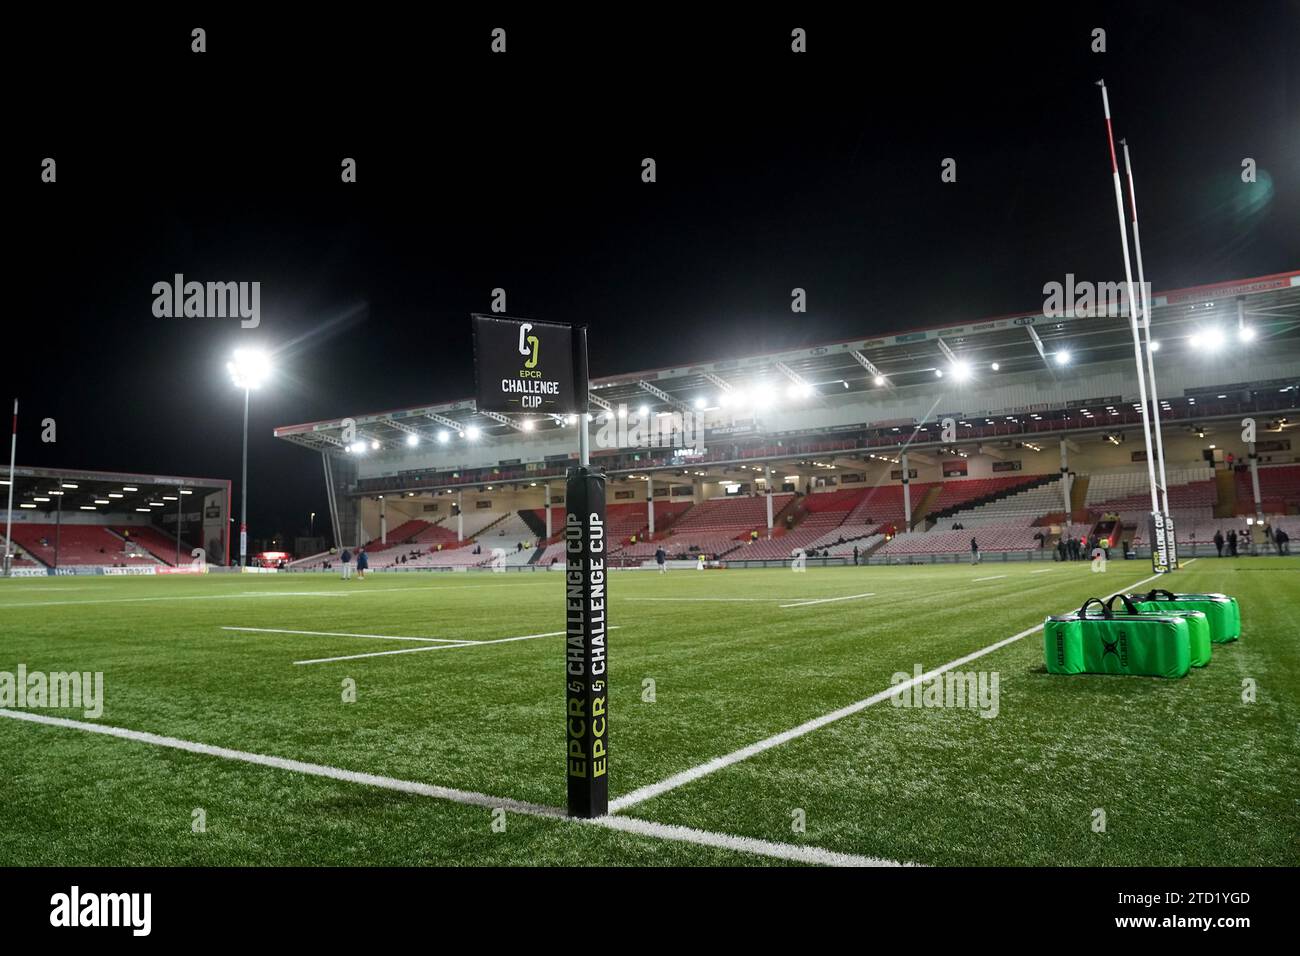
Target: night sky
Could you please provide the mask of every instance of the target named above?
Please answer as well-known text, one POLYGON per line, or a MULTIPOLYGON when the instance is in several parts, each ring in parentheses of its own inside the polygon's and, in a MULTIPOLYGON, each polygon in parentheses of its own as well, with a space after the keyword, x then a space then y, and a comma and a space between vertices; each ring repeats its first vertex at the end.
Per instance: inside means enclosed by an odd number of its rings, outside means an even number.
POLYGON ((241 399, 223 365, 238 344, 278 349, 279 378, 253 399, 250 469, 251 535, 303 533, 309 511, 326 512, 319 456, 270 438, 274 426, 469 396, 473 389, 469 312, 487 310, 492 288, 506 288, 510 314, 590 324, 593 376, 1037 308, 1047 280, 1123 278, 1098 78, 1107 79, 1117 130, 1133 147, 1147 274, 1158 290, 1300 267, 1300 14, 1296 4, 1128 3, 1058 12, 950 14, 928 3, 858 16, 702 12, 669 4, 535 14, 454 14, 321 26, 188 14, 133 22, 121 16, 34 19, 14 26, 10 86, 16 101, 7 150, 11 287, 22 290, 4 325, 4 382, 23 404, 18 463, 238 479, 241 399), (178 272, 195 281, 261 281, 261 328, 242 331, 235 319, 153 317, 151 285, 178 272), (208 53, 189 53, 191 27, 208 28, 208 53), (808 315, 790 314, 790 289, 807 289, 808 315), (358 160, 358 184, 338 181, 343 156, 358 160), (808 54, 790 53, 792 27, 808 29, 808 54), (492 27, 507 29, 507 54, 488 52, 492 27), (57 159, 58 183, 38 182, 43 157, 57 159), (56 418, 58 443, 40 442, 38 421, 56 418), (1241 184, 1242 158, 1257 159, 1259 183, 1241 184), (1106 28, 1108 53, 1090 52, 1092 28, 1106 28), (943 158, 957 159, 957 183, 939 181, 943 158), (656 159, 658 182, 641 182, 642 158, 656 159))

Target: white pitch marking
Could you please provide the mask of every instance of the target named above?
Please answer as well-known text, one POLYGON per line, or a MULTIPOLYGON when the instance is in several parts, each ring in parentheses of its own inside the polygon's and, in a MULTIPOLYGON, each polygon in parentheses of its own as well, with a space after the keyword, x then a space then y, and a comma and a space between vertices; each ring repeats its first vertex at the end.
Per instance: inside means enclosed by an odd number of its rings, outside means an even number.
POLYGON ((797 601, 802 599, 796 598, 766 598, 744 597, 626 597, 619 600, 630 602, 761 602, 770 603, 780 601, 797 601))
MULTIPOLYGON (((326 658, 295 661, 294 665, 301 665, 333 662, 432 651, 456 649, 468 646, 479 646, 529 640, 564 635, 568 631, 557 631, 536 634, 517 636, 491 640, 469 641, 458 644, 449 644, 411 648, 390 651, 365 653, 326 658)), ((622 627, 616 625, 609 628, 610 631, 622 627)))
POLYGON ((782 608, 800 607, 828 603, 866 598, 874 596, 875 592, 869 592, 867 593, 821 599, 799 601, 795 603, 779 605, 782 608))
POLYGON ((444 644, 468 644, 477 642, 465 640, 371 634, 344 632, 328 632, 286 629, 231 626, 221 626, 222 630, 230 631, 285 634, 313 636, 333 636, 444 644))
POLYGON ((1055 570, 1054 568, 1043 569, 1039 570, 1031 571, 1031 574, 1049 573, 1055 570))
MULTIPOLYGON (((1041 623, 917 676, 780 733, 633 791, 610 802, 610 812, 615 813, 675 789, 812 732, 890 698, 902 691, 990 653, 1041 630, 1041 623)), ((1155 574, 1126 586, 1125 592, 1162 576, 1155 574)))
POLYGON ((1000 575, 990 576, 973 579, 973 582, 979 582, 999 579, 1008 577, 1004 574, 1000 575))
POLYGON ((836 852, 813 846, 792 845, 659 823, 631 817, 602 817, 589 820, 570 818, 559 808, 474 792, 221 747, 145 732, 28 712, 0 709, 0 717, 44 725, 93 733, 120 739, 334 780, 449 801, 458 804, 492 809, 501 808, 515 813, 626 832, 641 836, 712 847, 773 858, 832 866, 902 866, 894 861, 836 852))

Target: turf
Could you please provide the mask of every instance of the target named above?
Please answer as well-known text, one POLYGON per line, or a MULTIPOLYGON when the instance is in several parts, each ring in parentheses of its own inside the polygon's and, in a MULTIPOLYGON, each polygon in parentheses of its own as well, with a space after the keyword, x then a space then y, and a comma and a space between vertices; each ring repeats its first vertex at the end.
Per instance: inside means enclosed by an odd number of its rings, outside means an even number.
MULTIPOLYGON (((627 816, 770 841, 923 864, 1266 865, 1294 863, 1300 838, 1299 656, 1294 623, 1300 614, 1300 559, 1198 559, 1171 581, 1182 591, 1224 591, 1240 598, 1245 636, 1183 680, 1046 675, 1037 633, 961 667, 999 673, 998 716, 957 708, 900 708, 887 701, 624 810, 627 816), (1242 701, 1247 678, 1258 688, 1254 703, 1242 701), (803 833, 791 826, 797 810, 807 819, 803 833)), ((294 661, 433 646, 367 638, 222 630, 232 626, 485 641, 563 630, 563 594, 558 574, 373 575, 364 583, 320 575, 19 579, 0 581, 0 671, 103 671, 106 695, 101 724, 556 807, 565 801, 561 636, 315 664, 294 661), (344 681, 355 681, 356 702, 343 702, 344 681)), ((893 674, 941 665, 1149 575, 1140 562, 1114 562, 1103 577, 1081 563, 726 571, 617 574, 611 591, 611 796, 622 796, 888 688, 893 674), (780 605, 867 593, 873 596, 790 607, 780 605)), ((512 813, 499 833, 490 810, 11 719, 0 719, 0 864, 472 864, 751 865, 777 862, 760 856, 512 813), (206 813, 206 833, 190 828, 197 807, 206 813)), ((47 714, 82 720, 78 711, 45 710, 47 714)))

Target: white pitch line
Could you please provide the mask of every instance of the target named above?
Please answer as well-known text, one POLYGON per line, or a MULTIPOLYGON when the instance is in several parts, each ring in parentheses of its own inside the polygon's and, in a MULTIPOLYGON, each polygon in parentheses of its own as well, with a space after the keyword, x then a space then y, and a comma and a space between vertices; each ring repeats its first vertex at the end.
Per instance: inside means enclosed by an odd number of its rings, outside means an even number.
POLYGON ((374 639, 455 645, 477 643, 473 641, 465 640, 355 633, 349 632, 328 632, 287 629, 232 626, 222 626, 221 630, 243 632, 270 633, 315 636, 333 636, 374 639))
MULTIPOLYGON (((611 802, 610 813, 615 813, 678 788, 812 732, 890 698, 907 689, 995 651, 1043 629, 1041 623, 981 649, 953 660, 939 667, 881 691, 780 733, 633 791, 611 802)), ((1121 591, 1127 591, 1163 576, 1155 574, 1125 587, 1121 591)))
POLYGON ((772 858, 831 866, 875 867, 904 865, 894 861, 837 852, 813 846, 793 845, 666 824, 630 817, 602 817, 588 820, 568 817, 563 809, 475 792, 439 786, 211 745, 145 732, 28 712, 0 709, 0 717, 91 733, 228 760, 288 771, 296 773, 490 809, 500 808, 524 815, 558 820, 577 825, 596 826, 640 836, 694 844, 772 858))
MULTIPOLYGON (((510 637, 490 640, 468 641, 458 644, 449 644, 402 649, 390 651, 365 653, 326 658, 295 661, 294 665, 325 663, 422 652, 455 649, 470 646, 478 646, 514 642, 563 635, 568 631, 558 631, 510 637)), ((622 626, 615 625, 607 629, 611 630, 617 629, 622 626)))
POLYGON ((786 608, 799 607, 866 598, 876 595, 874 591, 866 593, 846 596, 811 600, 804 600, 793 603, 780 605, 781 608, 786 608))
POLYGON ((1054 568, 1048 568, 1044 569, 1032 571, 1029 573, 1034 574, 1049 573, 1055 570, 1054 568))
POLYGON ((745 597, 705 597, 623 597, 618 600, 629 602, 760 602, 769 603, 781 601, 797 601, 802 599, 796 598, 767 598, 745 597))
POLYGON ((999 579, 1005 578, 1009 575, 1000 575, 990 576, 973 579, 973 582, 977 583, 978 582, 994 580, 999 579))

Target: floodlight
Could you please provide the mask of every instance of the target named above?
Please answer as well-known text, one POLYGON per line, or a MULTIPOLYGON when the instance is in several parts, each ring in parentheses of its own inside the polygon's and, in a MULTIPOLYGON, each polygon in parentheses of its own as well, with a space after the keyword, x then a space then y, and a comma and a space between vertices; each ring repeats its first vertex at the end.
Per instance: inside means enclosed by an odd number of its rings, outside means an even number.
POLYGON ((437 439, 439 443, 444 444, 448 442, 450 437, 449 432, 445 430, 440 430, 437 434, 437 439))
POLYGON ((1070 363, 1072 356, 1068 349, 1059 349, 1054 354, 1054 359, 1057 365, 1062 366, 1068 365, 1070 363))
POLYGON ((880 375, 876 375, 873 381, 875 386, 880 387, 885 384, 885 378, 880 375))
POLYGON ((369 447, 373 450, 378 450, 380 447, 380 442, 377 440, 372 440, 369 447))
POLYGON ((417 446, 419 442, 419 436, 413 433, 407 435, 406 440, 407 446, 412 447, 417 446))
POLYGON ((942 378, 944 374, 942 369, 935 369, 935 378, 942 378))
POLYGON ((1239 340, 1244 343, 1248 343, 1254 340, 1256 336, 1256 332, 1253 327, 1247 326, 1243 326, 1239 328, 1238 333, 1239 340))
POLYGON ((996 372, 1000 370, 1000 366, 998 362, 993 362, 990 367, 992 371, 996 372))
POLYGON ((472 425, 467 427, 465 432, 465 436, 468 440, 473 441, 477 440, 481 434, 481 428, 472 425))
POLYGON ((694 403, 694 407, 698 410, 702 410, 706 408, 708 403, 706 397, 697 397, 694 403))
POLYGON ((523 421, 521 426, 524 431, 532 431, 535 426, 533 420, 529 419, 523 421))
POLYGON ((266 382, 271 373, 271 362, 267 353, 256 349, 239 348, 235 350, 227 367, 236 386, 246 390, 256 389, 266 382))
POLYGON ((649 412, 649 408, 646 404, 639 405, 638 412, 639 416, 643 417, 648 416, 649 412))
POLYGON ((950 370, 954 379, 959 382, 963 382, 969 379, 971 375, 971 367, 968 362, 961 360, 957 360, 952 363, 950 370))

